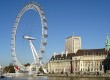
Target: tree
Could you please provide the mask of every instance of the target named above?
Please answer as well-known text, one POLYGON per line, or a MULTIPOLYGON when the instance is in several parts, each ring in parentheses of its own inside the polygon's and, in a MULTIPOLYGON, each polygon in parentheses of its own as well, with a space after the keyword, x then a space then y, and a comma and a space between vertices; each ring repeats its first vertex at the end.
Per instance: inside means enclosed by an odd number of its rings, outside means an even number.
POLYGON ((14 66, 10 65, 8 66, 7 66, 3 69, 3 73, 15 73, 15 71, 14 66))
POLYGON ((44 73, 42 66, 41 68, 40 66, 39 71, 42 73, 44 73))
POLYGON ((28 64, 24 64, 25 67, 30 66, 30 63, 26 63, 28 64))

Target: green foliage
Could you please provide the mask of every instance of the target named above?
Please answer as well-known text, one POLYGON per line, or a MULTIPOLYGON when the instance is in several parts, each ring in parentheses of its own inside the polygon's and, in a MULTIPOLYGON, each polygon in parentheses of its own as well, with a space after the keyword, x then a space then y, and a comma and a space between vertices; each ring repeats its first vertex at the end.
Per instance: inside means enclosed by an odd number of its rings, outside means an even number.
POLYGON ((44 73, 43 68, 41 66, 39 69, 39 72, 44 73))
POLYGON ((3 73, 15 73, 15 71, 14 66, 10 65, 8 66, 6 66, 3 71, 3 73))
POLYGON ((28 64, 24 64, 25 67, 30 66, 30 63, 26 63, 28 64))

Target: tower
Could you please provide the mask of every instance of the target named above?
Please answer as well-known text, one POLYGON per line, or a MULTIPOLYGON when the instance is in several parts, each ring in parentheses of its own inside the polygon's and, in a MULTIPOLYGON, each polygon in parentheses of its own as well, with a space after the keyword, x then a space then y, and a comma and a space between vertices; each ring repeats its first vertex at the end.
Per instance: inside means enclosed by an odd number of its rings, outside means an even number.
POLYGON ((78 49, 81 49, 81 37, 77 36, 69 36, 71 37, 67 37, 65 43, 65 51, 68 51, 68 53, 76 53, 78 49))
POLYGON ((107 33, 106 39, 105 50, 108 51, 109 51, 110 47, 110 40, 108 35, 107 33))

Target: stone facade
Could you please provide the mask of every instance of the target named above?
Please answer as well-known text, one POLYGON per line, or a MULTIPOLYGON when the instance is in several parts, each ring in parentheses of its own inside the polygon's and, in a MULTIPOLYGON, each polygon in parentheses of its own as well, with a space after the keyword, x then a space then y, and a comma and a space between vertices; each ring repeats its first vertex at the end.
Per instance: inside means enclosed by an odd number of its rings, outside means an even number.
POLYGON ((76 56, 72 58, 73 64, 73 69, 74 67, 73 72, 76 73, 83 73, 88 74, 89 73, 93 74, 100 73, 104 73, 104 66, 103 62, 107 57, 108 53, 109 52, 104 50, 106 49, 90 49, 86 50, 78 50, 78 53, 77 51, 76 56))
POLYGON ((71 37, 67 37, 65 43, 65 51, 67 51, 69 53, 75 53, 79 50, 77 49, 81 49, 82 44, 81 46, 81 37, 77 36, 69 36, 71 37))
POLYGON ((102 73, 106 72, 110 70, 110 51, 105 51, 105 49, 90 49, 86 50, 78 50, 76 54, 72 53, 67 54, 67 57, 66 54, 63 54, 63 57, 61 54, 53 56, 48 63, 48 72, 53 73, 62 73, 60 72, 66 73, 64 72, 70 73, 72 72, 78 74, 76 73, 85 74, 93 74, 102 73))
POLYGON ((52 56, 52 57, 48 63, 48 72, 53 73, 63 73, 67 72, 70 73, 71 71, 72 57, 73 56, 75 55, 73 54, 58 54, 60 55, 56 55, 52 56))
POLYGON ((55 73, 59 73, 63 72, 79 74, 99 74, 106 73, 110 73, 110 40, 108 36, 107 34, 105 48, 99 49, 80 49, 75 53, 61 54, 52 56, 52 57, 48 63, 48 70, 51 74, 52 72, 55 73))

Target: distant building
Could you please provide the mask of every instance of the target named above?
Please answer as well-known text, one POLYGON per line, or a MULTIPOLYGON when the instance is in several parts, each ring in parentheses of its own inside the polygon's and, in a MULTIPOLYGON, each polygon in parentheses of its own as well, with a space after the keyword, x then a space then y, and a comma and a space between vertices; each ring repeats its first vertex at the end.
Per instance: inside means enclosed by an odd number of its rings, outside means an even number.
POLYGON ((73 72, 76 73, 87 74, 104 73, 104 66, 103 62, 106 58, 108 53, 108 51, 105 51, 104 47, 103 49, 82 49, 78 50, 75 56, 75 57, 72 58, 73 64, 73 72))
POLYGON ((0 65, 0 69, 1 71, 3 67, 1 66, 3 65, 0 65))
POLYGON ((65 51, 67 51, 69 53, 75 53, 79 50, 77 49, 81 49, 81 37, 75 36, 69 36, 71 37, 67 37, 65 43, 65 51))
POLYGON ((60 72, 66 73, 64 72, 70 73, 72 72, 76 74, 99 74, 106 73, 110 73, 110 40, 107 34, 105 48, 99 49, 80 49, 75 53, 68 53, 60 54, 52 56, 52 57, 48 63, 48 71, 51 73, 62 73, 60 72))
POLYGON ((54 56, 52 56, 52 57, 48 63, 48 72, 51 73, 63 73, 68 72, 69 74, 72 70, 72 57, 76 54, 71 53, 73 54, 69 54, 67 53, 65 54, 54 54, 54 56))
POLYGON ((75 56, 75 57, 72 58, 73 62, 73 67, 74 65, 73 69, 74 67, 73 72, 76 73, 85 73, 89 74, 92 73, 90 74, 95 73, 110 73, 110 40, 108 36, 107 34, 105 48, 99 49, 82 49, 78 50, 75 56))
POLYGON ((1 76, 3 72, 3 68, 1 64, 0 66, 0 76, 1 76))

